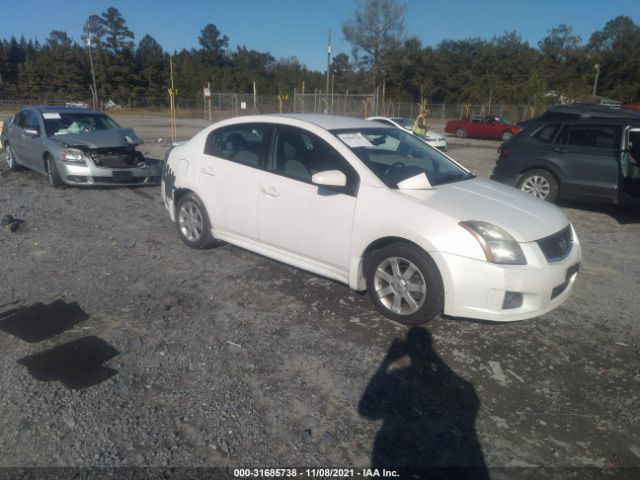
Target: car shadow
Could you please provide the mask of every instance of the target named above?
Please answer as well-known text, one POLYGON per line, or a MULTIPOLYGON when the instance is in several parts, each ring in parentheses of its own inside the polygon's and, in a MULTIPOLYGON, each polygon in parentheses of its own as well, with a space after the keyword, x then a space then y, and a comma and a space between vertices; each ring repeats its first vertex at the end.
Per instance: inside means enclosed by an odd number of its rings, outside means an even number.
POLYGON ((430 332, 424 328, 412 327, 403 340, 395 339, 369 383, 359 402, 358 411, 364 417, 370 420, 383 420, 383 424, 376 435, 371 458, 371 467, 378 469, 395 469, 401 477, 432 478, 488 479, 489 475, 482 450, 476 435, 475 421, 480 405, 480 401, 472 384, 455 374, 434 350, 430 332))
POLYGON ((560 201, 557 206, 588 212, 594 212, 608 215, 622 225, 636 224, 640 223, 640 206, 626 205, 604 205, 585 203, 574 201, 560 201))

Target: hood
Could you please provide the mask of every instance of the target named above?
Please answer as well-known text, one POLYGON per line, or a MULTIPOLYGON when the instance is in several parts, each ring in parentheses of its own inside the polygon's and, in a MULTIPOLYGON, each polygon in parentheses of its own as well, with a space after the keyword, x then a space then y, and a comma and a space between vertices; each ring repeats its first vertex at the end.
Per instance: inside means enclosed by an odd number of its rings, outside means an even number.
POLYGON ((105 148, 112 147, 123 147, 140 145, 144 142, 139 138, 131 128, 121 128, 119 129, 114 129, 72 134, 55 135, 49 138, 72 147, 105 148))
POLYGON ((555 233, 570 223, 565 214, 556 206, 523 193, 512 187, 488 180, 476 178, 474 179, 436 186, 434 190, 412 190, 398 191, 399 194, 408 196, 459 221, 471 220, 489 222, 507 231, 519 242, 528 242, 535 241, 555 233))

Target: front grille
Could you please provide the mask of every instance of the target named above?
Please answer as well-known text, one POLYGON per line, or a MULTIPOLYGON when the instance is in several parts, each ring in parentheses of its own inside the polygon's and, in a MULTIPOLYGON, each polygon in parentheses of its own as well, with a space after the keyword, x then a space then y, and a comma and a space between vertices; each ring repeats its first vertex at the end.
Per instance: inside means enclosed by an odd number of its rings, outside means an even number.
POLYGON ((159 178, 157 177, 132 177, 128 179, 118 180, 120 179, 113 179, 112 177, 108 177, 94 176, 92 180, 96 183, 109 184, 137 184, 144 183, 147 178, 159 178))
POLYGON ((569 254, 573 245, 573 238, 571 226, 569 225, 562 230, 554 234, 537 241, 537 243, 548 261, 553 262, 561 260, 569 254))
POLYGON ((91 151, 89 155, 94 164, 97 166, 109 168, 128 168, 135 167, 140 160, 138 152, 134 150, 113 148, 115 149, 100 149, 91 151))

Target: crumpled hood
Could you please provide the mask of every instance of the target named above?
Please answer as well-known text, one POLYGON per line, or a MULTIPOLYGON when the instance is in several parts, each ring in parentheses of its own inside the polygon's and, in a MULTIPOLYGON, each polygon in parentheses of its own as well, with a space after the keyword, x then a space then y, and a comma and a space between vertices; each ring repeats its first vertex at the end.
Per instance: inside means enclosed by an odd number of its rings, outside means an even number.
POLYGON ((398 190, 399 194, 406 195, 417 200, 427 206, 461 221, 468 220, 489 222, 503 229, 512 235, 516 241, 525 242, 535 241, 555 233, 565 227, 570 222, 563 211, 556 206, 523 193, 514 188, 489 180, 476 178, 474 179, 436 186, 434 190, 398 190))
POLYGON ((144 142, 139 138, 131 128, 122 128, 118 129, 104 130, 99 131, 82 133, 57 135, 50 137, 52 140, 69 145, 71 147, 105 148, 112 147, 123 147, 140 145, 144 142))

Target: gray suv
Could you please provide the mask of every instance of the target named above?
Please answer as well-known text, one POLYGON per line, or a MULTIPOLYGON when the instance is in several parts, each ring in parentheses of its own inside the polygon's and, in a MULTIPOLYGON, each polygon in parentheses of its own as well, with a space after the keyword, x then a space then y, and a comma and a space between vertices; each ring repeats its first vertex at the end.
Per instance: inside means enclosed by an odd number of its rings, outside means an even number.
POLYGON ((497 161, 491 179, 508 184, 541 199, 553 202, 563 199, 581 200, 621 204, 626 203, 640 203, 640 116, 635 112, 588 105, 557 106, 528 124, 525 130, 499 148, 497 161))

